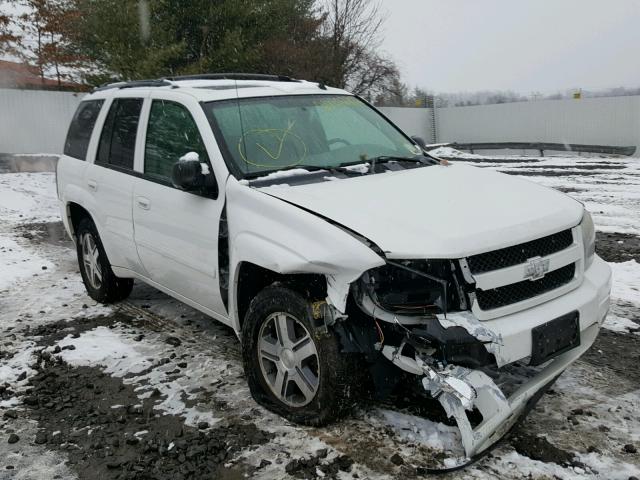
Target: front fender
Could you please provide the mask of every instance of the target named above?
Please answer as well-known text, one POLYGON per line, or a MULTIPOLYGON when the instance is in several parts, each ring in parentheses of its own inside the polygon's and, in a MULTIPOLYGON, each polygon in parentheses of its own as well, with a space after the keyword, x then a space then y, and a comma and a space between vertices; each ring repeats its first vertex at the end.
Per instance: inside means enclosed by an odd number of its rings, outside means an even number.
POLYGON ((227 184, 227 218, 229 234, 230 286, 232 292, 230 299, 230 313, 237 326, 236 292, 239 266, 241 262, 249 262, 280 274, 312 273, 325 275, 327 279, 327 301, 340 311, 344 313, 350 283, 357 279, 364 271, 384 264, 384 260, 365 243, 350 233, 307 211, 242 184, 231 176, 227 184))

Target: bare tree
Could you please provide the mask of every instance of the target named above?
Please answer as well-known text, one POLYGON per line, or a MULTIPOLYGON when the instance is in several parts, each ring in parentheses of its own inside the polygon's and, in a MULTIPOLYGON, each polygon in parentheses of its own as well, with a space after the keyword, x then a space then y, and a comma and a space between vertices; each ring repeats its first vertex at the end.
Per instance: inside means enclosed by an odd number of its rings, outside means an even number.
POLYGON ((383 22, 379 3, 368 0, 329 0, 324 13, 323 32, 322 36, 327 52, 324 68, 326 81, 337 87, 349 89, 355 93, 372 98, 392 88, 395 80, 399 79, 399 72, 393 61, 378 52, 382 42, 380 32, 383 22))
MULTIPOLYGON (((15 54, 16 50, 16 44, 20 38, 12 30, 12 26, 14 19, 12 15, 0 11, 0 55, 9 54, 15 54)), ((0 1, 0 9, 4 2, 0 1)))
POLYGON ((22 33, 23 39, 18 54, 26 61, 36 65, 42 80, 49 74, 54 75, 59 85, 72 75, 67 70, 78 67, 81 58, 74 54, 69 41, 74 20, 78 17, 78 12, 72 8, 71 2, 67 0, 8 0, 19 7, 24 11, 16 19, 16 24, 22 33))

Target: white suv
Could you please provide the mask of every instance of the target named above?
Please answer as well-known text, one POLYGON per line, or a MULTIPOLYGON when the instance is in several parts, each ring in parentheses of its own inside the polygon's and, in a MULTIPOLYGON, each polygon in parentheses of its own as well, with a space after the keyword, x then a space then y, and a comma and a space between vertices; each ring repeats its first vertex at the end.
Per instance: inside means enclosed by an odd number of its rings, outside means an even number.
POLYGON ((321 426, 351 406, 354 393, 371 385, 379 395, 398 389, 415 389, 438 400, 459 426, 467 456, 474 456, 492 445, 535 403, 547 386, 592 345, 608 309, 611 278, 609 266, 594 253, 595 234, 592 220, 581 204, 559 192, 489 170, 441 162, 422 150, 420 139, 412 139, 361 98, 321 84, 265 75, 220 74, 112 84, 85 96, 72 121, 56 176, 64 226, 76 242, 80 270, 89 295, 99 302, 116 302, 129 296, 134 279, 141 280, 232 327, 241 339, 245 371, 256 401, 296 422, 321 426))

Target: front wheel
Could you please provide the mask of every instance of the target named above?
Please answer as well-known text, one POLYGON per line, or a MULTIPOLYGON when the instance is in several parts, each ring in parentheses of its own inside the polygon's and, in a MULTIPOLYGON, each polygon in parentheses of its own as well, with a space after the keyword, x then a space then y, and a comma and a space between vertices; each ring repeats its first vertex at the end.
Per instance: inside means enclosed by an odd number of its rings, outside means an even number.
POLYGON ((94 223, 90 218, 84 218, 80 222, 76 231, 76 244, 79 267, 87 292, 91 298, 101 303, 112 303, 127 298, 133 289, 133 279, 117 277, 113 272, 94 223))
POLYGON ((260 292, 251 303, 242 328, 243 361, 251 393, 258 403, 296 423, 317 426, 329 423, 353 405, 354 397, 351 393, 352 385, 349 381, 348 358, 340 352, 339 345, 334 334, 317 332, 313 326, 310 304, 303 296, 283 286, 273 285, 260 292))

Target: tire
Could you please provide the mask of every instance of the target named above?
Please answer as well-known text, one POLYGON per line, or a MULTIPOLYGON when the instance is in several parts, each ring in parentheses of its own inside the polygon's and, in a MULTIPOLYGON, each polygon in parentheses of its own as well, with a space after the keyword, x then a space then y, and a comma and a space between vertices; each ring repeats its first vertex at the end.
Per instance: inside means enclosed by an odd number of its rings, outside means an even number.
POLYGON ((94 222, 89 218, 82 218, 76 230, 76 248, 79 267, 86 290, 90 297, 100 303, 107 304, 123 300, 129 296, 133 287, 133 279, 117 277, 112 270, 94 222), (88 254, 93 251, 93 255, 88 254))
POLYGON ((339 343, 334 333, 323 333, 313 328, 310 303, 300 294, 279 284, 275 284, 261 291, 251 302, 242 327, 242 347, 244 368, 252 396, 261 405, 295 423, 313 426, 326 425, 341 416, 353 406, 358 385, 353 385, 354 374, 349 369, 350 359, 340 352, 339 343), (311 352, 310 344, 315 348, 316 359, 311 356, 299 363, 288 356, 277 334, 282 323, 288 324, 287 330, 295 332, 289 338, 294 338, 292 350, 294 357, 302 352, 311 352), (283 375, 282 370, 287 372, 280 395, 276 394, 278 384, 278 375, 283 375), (266 354, 273 353, 272 349, 283 349, 275 358, 266 354), (307 385, 306 393, 300 388, 301 382, 307 385), (307 333, 309 342, 304 338, 304 329, 307 333), (317 382, 312 381, 317 371, 317 382), (296 346, 304 344, 304 350, 296 346), (313 395, 309 398, 311 390, 313 395))

